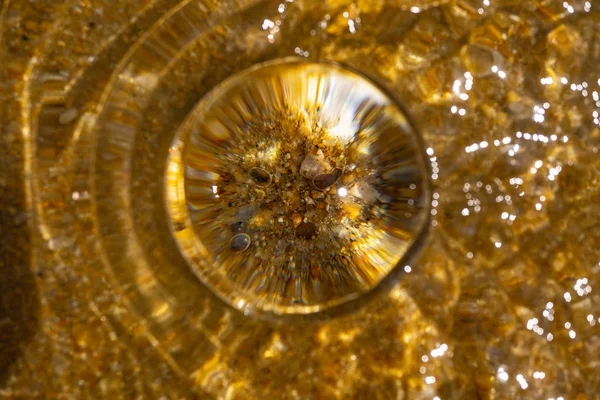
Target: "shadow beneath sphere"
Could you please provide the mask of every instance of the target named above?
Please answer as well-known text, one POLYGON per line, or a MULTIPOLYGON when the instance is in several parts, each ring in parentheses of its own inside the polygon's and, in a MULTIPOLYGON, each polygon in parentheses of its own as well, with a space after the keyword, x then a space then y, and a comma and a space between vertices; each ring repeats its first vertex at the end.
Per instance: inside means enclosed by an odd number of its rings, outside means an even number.
POLYGON ((23 348, 34 334, 38 326, 39 314, 39 297, 34 277, 31 271, 31 240, 28 225, 28 218, 26 201, 24 192, 21 154, 14 151, 20 147, 14 142, 9 143, 8 136, 3 134, 0 143, 0 151, 4 154, 0 158, 0 342, 0 388, 5 386, 11 374, 11 368, 21 356, 23 348))

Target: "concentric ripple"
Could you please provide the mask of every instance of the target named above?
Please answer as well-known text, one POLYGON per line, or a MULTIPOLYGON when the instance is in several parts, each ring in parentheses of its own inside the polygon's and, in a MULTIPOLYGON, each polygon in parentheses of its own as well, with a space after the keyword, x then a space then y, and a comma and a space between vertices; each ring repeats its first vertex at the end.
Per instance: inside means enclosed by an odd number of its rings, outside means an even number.
POLYGON ((362 75, 332 63, 314 63, 292 58, 259 65, 232 77, 209 93, 193 110, 174 141, 167 169, 167 199, 172 219, 172 228, 194 272, 221 297, 244 312, 262 311, 297 314, 312 313, 353 300, 376 287, 402 262, 416 251, 428 219, 429 192, 424 148, 400 107, 384 91, 362 75))

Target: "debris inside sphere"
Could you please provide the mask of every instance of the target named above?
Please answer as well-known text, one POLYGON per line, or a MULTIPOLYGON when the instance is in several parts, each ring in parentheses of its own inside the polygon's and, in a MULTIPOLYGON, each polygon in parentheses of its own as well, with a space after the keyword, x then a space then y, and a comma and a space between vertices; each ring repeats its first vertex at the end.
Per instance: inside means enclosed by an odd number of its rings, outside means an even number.
POLYGON ((240 252, 246 250, 249 246, 251 242, 251 240, 250 236, 244 233, 239 233, 241 234, 237 234, 231 239, 230 244, 230 249, 236 252, 240 252))
POLYGON ((269 186, 272 180, 272 177, 270 173, 261 168, 255 167, 250 170, 250 174, 252 177, 257 186, 261 187, 265 187, 269 186))
POLYGON ((335 184, 342 174, 342 170, 339 168, 335 168, 332 172, 318 175, 314 177, 313 181, 313 185, 319 190, 324 190, 331 186, 335 184))
POLYGON ((315 233, 316 229, 316 226, 312 223, 302 223, 297 227, 296 231, 298 236, 305 239, 309 239, 312 238, 315 233))

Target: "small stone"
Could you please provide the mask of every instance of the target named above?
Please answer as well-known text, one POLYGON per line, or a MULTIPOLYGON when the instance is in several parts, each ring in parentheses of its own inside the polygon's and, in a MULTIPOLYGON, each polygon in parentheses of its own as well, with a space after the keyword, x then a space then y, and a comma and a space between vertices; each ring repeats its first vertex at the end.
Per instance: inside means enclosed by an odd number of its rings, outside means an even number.
POLYGON ((345 225, 341 224, 336 226, 331 230, 339 237, 339 238, 344 239, 348 237, 349 236, 349 232, 345 225))
POLYGON ((335 184, 342 174, 342 170, 339 168, 335 168, 332 172, 324 174, 320 174, 314 177, 313 181, 313 185, 319 190, 324 190, 335 184))
POLYGON ((240 233, 232 237, 231 241, 230 242, 230 246, 231 250, 238 252, 240 252, 246 250, 249 246, 251 242, 251 240, 250 236, 244 233, 240 233))
POLYGON ((245 221, 251 219, 255 214, 255 206, 249 204, 239 208, 236 213, 236 218, 240 221, 245 221))
POLYGON ((295 227, 298 227, 302 222, 302 217, 297 213, 293 213, 291 217, 292 222, 295 227))
POLYGON ((341 182, 343 185, 350 186, 352 185, 355 179, 355 177, 351 174, 345 173, 341 179, 341 182))
POLYGON ((323 199, 325 196, 325 194, 321 191, 316 190, 312 190, 311 193, 311 197, 314 199, 323 199))
POLYGON ((318 155, 310 154, 305 157, 300 166, 300 174, 306 178, 311 179, 316 176, 323 173, 329 169, 329 165, 324 158, 323 153, 319 151, 318 155))
POLYGON ((343 209, 348 218, 352 221, 353 221, 357 220, 360 216, 362 212, 362 206, 356 203, 348 203, 343 205, 343 209))
POLYGON ((257 186, 261 187, 265 187, 269 186, 272 180, 272 177, 270 173, 261 168, 255 167, 250 170, 250 174, 252 177, 257 186))
POLYGON ((309 239, 313 236, 314 236, 316 230, 316 226, 312 223, 308 222, 304 222, 299 225, 298 226, 296 232, 298 236, 303 238, 305 239, 309 239))
POLYGON ((362 181, 356 184, 353 188, 351 194, 356 197, 360 198, 367 203, 371 203, 375 201, 379 196, 379 192, 366 182, 362 181))
POLYGON ((268 209, 263 209, 255 216, 254 216, 250 222, 250 224, 259 227, 263 227, 267 225, 267 224, 271 224, 273 220, 273 214, 272 210, 268 209))
POLYGON ((64 112, 59 115, 59 123, 65 125, 71 123, 78 115, 78 110, 74 108, 71 108, 64 112))

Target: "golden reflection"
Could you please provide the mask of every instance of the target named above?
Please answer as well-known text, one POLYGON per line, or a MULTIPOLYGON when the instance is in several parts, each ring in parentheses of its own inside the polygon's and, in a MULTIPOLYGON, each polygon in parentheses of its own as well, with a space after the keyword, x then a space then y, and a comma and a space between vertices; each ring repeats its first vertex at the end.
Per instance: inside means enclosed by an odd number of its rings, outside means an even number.
MULTIPOLYGON (((388 399, 499 399, 590 400, 599 397, 598 358, 600 351, 600 221, 600 52, 600 8, 594 1, 531 0, 264 1, 246 0, 57 1, 9 0, 0 5, 0 194, 0 232, 4 241, 0 249, 0 398, 61 398, 388 399), (215 204, 234 193, 217 168, 218 156, 186 149, 188 142, 173 140, 185 126, 195 141, 217 147, 248 132, 244 122, 266 110, 264 102, 245 103, 238 97, 239 112, 185 125, 198 102, 226 79, 257 64, 292 56, 309 63, 336 61, 372 78, 406 107, 405 130, 414 125, 423 136, 432 197, 421 198, 410 181, 391 194, 396 202, 387 215, 393 223, 366 225, 370 232, 352 246, 347 270, 339 271, 356 276, 357 287, 369 286, 390 271, 389 262, 404 246, 412 231, 398 222, 411 205, 427 211, 432 223, 420 257, 399 265, 399 278, 358 307, 315 321, 265 321, 253 316, 253 299, 226 273, 206 263, 215 253, 188 218, 191 213, 210 232, 223 232, 202 203, 208 199, 215 204), (187 175, 204 184, 190 189, 181 177, 187 175), (203 269, 202 279, 190 266, 203 269)), ((406 142, 389 140, 374 150, 373 136, 385 135, 386 126, 360 131, 350 90, 328 99, 326 81, 313 73, 298 98, 277 90, 276 101, 290 100, 304 122, 311 116, 308 105, 295 99, 318 98, 337 112, 323 114, 329 145, 356 140, 351 156, 360 163, 383 157, 381 179, 399 179, 412 171, 409 165, 390 166, 412 154, 406 142)), ((358 221, 364 211, 353 201, 385 203, 376 186, 352 181, 351 166, 316 156, 303 165, 311 183, 321 173, 309 202, 338 202, 340 217, 358 221)), ((246 153, 247 175, 233 174, 232 181, 255 182, 251 195, 260 200, 284 180, 270 170, 284 154, 285 141, 266 142, 246 153)), ((270 286, 269 273, 240 276, 276 303, 302 299, 303 278, 270 286)), ((297 212, 279 216, 267 207, 248 219, 257 231, 276 223, 293 227, 303 237, 312 237, 317 222, 297 212)), ((233 247, 231 266, 257 241, 232 231, 221 243, 233 247)), ((324 285, 314 279, 314 298, 326 298, 339 285, 324 285)), ((316 127, 301 123, 297 133, 306 136, 316 127)), ((347 222, 334 227, 341 238, 347 236, 347 222)), ((380 114, 393 117, 396 107, 388 107, 380 114)))

